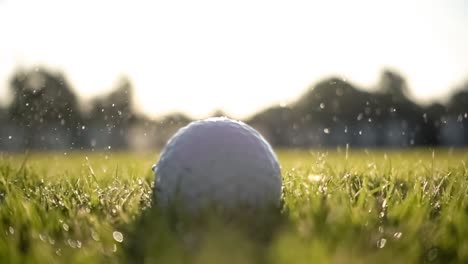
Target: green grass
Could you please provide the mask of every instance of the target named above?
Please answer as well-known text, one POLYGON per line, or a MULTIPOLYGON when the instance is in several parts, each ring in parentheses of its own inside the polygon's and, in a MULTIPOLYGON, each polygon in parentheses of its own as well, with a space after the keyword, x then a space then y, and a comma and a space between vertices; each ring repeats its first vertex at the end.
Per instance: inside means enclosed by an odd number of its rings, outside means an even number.
POLYGON ((284 203, 281 211, 250 212, 240 209, 235 213, 221 215, 208 211, 196 217, 183 217, 170 210, 165 211, 152 208, 152 178, 151 166, 157 159, 157 154, 143 155, 119 153, 86 153, 13 155, 7 154, 0 155, 0 263, 120 263, 125 262, 170 263, 363 263, 468 262, 468 151, 460 150, 437 149, 433 150, 390 151, 378 150, 367 151, 323 150, 301 151, 278 151, 282 166, 284 203))

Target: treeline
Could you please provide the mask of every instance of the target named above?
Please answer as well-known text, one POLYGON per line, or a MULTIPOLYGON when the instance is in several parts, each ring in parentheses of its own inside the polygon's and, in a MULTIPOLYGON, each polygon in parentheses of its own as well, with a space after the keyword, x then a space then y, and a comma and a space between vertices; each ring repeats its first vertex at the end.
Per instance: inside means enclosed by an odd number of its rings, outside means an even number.
POLYGON ((258 127, 274 145, 283 147, 342 146, 346 145, 366 147, 376 146, 393 147, 420 146, 426 145, 435 146, 439 145, 448 146, 468 146, 468 82, 453 93, 446 104, 434 103, 427 106, 418 105, 408 97, 409 91, 406 82, 402 76, 395 72, 387 70, 383 72, 379 83, 373 92, 369 92, 339 78, 330 78, 323 80, 312 87, 295 102, 286 107, 271 107, 253 116, 247 122, 258 127))
MULTIPOLYGON (((379 84, 373 92, 367 92, 339 78, 329 78, 318 83, 306 91, 300 99, 285 107, 276 106, 263 110, 245 121, 254 126, 275 146, 292 147, 335 146, 339 145, 400 147, 404 146, 439 145, 463 146, 468 144, 468 83, 458 89, 450 98, 446 105, 436 104, 421 106, 413 102, 408 96, 408 88, 403 77, 394 72, 384 70, 379 84)), ((124 149, 158 148, 164 145, 166 141, 178 128, 193 120, 181 114, 168 115, 155 120, 136 113, 133 101, 133 86, 127 78, 122 77, 111 92, 85 103, 80 101, 63 74, 43 68, 17 70, 10 79, 9 88, 13 96, 12 102, 4 109, 0 109, 0 150, 16 151, 27 149, 37 150, 124 149)))
POLYGON ((40 67, 41 68, 23 69, 16 71, 10 79, 9 88, 13 97, 12 101, 6 109, 0 109, 0 149, 11 150, 31 149, 35 150, 56 149, 64 150, 89 149, 124 149, 129 147, 128 135, 133 125, 146 119, 135 114, 133 103, 133 89, 129 80, 125 77, 121 77, 114 88, 109 94, 98 97, 89 102, 83 103, 79 101, 77 96, 64 76, 61 72, 56 72, 40 67))

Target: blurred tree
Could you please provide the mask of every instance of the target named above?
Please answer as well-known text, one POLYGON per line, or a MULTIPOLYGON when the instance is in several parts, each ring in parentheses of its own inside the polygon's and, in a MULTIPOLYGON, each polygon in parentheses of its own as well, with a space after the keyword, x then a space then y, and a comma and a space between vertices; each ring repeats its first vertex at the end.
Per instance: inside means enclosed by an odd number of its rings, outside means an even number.
POLYGON ((111 146, 115 148, 123 148, 127 147, 128 143, 127 135, 129 126, 136 118, 133 107, 133 87, 130 81, 127 77, 123 76, 119 78, 115 87, 110 93, 104 96, 94 99, 91 104, 91 110, 87 122, 93 131, 90 131, 95 134, 90 136, 94 142, 98 139, 99 142, 92 144, 92 147, 98 147, 111 146))
POLYGON ((270 143, 277 146, 291 146, 291 140, 290 133, 294 125, 294 121, 291 108, 287 107, 274 106, 266 109, 256 114, 246 121, 249 124, 255 127, 260 131, 263 136, 267 138, 270 143))
POLYGON ((217 109, 213 111, 210 115, 210 117, 228 117, 228 116, 225 112, 220 109, 217 109))
POLYGON ((62 73, 58 72, 53 72, 41 67, 27 70, 21 69, 15 72, 10 81, 10 87, 13 93, 13 100, 10 106, 9 111, 10 120, 19 125, 24 129, 26 136, 25 142, 27 147, 32 148, 40 147, 41 143, 33 142, 39 131, 46 129, 52 129, 65 128, 70 136, 73 143, 76 138, 76 128, 81 119, 76 96, 62 73))
POLYGON ((380 83, 379 84, 379 89, 382 93, 392 95, 392 101, 396 103, 401 101, 406 102, 408 101, 407 94, 408 96, 408 88, 405 80, 400 74, 393 71, 388 70, 384 70, 381 75, 380 83))
POLYGON ((167 125, 174 126, 184 126, 192 121, 189 117, 181 113, 173 113, 165 116, 159 121, 159 124, 162 126, 169 126, 167 125))
POLYGON ((466 145, 468 144, 468 81, 458 89, 458 91, 453 94, 448 102, 447 111, 452 117, 452 120, 456 120, 456 122, 460 123, 460 129, 462 130, 461 134, 463 137, 463 144, 466 145))
POLYGON ((0 107, 0 122, 4 121, 7 116, 7 110, 1 106, 0 107))
POLYGON ((0 131, 0 150, 4 148, 5 143, 6 139, 7 136, 2 133, 6 124, 7 111, 1 106, 0 107, 0 128, 2 128, 0 131))
POLYGON ((334 145, 348 143, 363 146, 389 145, 398 146, 428 144, 434 144, 437 131, 432 122, 425 122, 422 108, 407 97, 407 90, 406 81, 399 74, 389 71, 383 71, 378 91, 374 93, 367 92, 340 78, 333 77, 321 81, 312 87, 294 103, 287 108, 275 107, 264 110, 253 117, 248 121, 269 131, 268 133, 273 139, 274 144, 285 146, 334 145))
POLYGON ((126 125, 131 121, 134 116, 133 101, 133 87, 130 81, 127 77, 123 76, 119 78, 114 89, 108 95, 94 99, 92 103, 92 108, 90 118, 90 122, 101 122, 114 127, 126 125))
POLYGON ((464 116, 468 111, 468 82, 467 82, 459 88, 451 97, 448 103, 448 112, 451 114, 456 115, 460 115, 464 116))
POLYGON ((315 123, 319 122, 325 125, 331 125, 337 122, 352 123, 356 123, 358 114, 363 111, 366 104, 370 99, 370 95, 368 93, 358 89, 350 83, 339 78, 331 77, 333 78, 326 79, 318 83, 302 96, 293 106, 296 117, 301 119, 303 124, 304 122, 315 123), (308 115, 312 117, 304 119, 308 115))

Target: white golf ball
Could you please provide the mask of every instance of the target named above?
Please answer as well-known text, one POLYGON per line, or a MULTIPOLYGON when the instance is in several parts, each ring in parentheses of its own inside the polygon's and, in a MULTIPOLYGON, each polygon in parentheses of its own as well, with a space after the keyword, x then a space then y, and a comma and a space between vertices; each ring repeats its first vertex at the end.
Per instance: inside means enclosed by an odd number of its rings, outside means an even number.
POLYGON ((239 206, 258 208, 276 205, 280 203, 282 181, 279 162, 270 145, 255 129, 242 122, 222 117, 220 118, 211 118, 194 122, 180 129, 168 142, 161 153, 159 161, 153 168, 155 172, 155 191, 156 203, 164 207, 173 204, 177 204, 189 209, 199 209, 206 206, 216 205, 225 208, 233 208, 239 206))

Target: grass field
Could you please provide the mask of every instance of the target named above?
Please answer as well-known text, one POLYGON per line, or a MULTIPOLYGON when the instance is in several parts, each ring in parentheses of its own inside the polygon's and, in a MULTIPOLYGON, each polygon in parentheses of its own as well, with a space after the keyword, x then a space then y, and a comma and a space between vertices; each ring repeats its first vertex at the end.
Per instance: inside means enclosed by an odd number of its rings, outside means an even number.
POLYGON ((284 204, 281 211, 245 212, 238 210, 237 216, 221 217, 208 211, 199 216, 190 218, 152 208, 152 179, 151 165, 158 159, 156 154, 141 155, 109 152, 105 153, 87 153, 12 155, 0 154, 0 263, 142 263, 406 263, 429 262, 433 263, 468 262, 468 151, 460 150, 437 149, 404 151, 364 150, 347 151, 343 150, 277 151, 283 168, 284 204))

